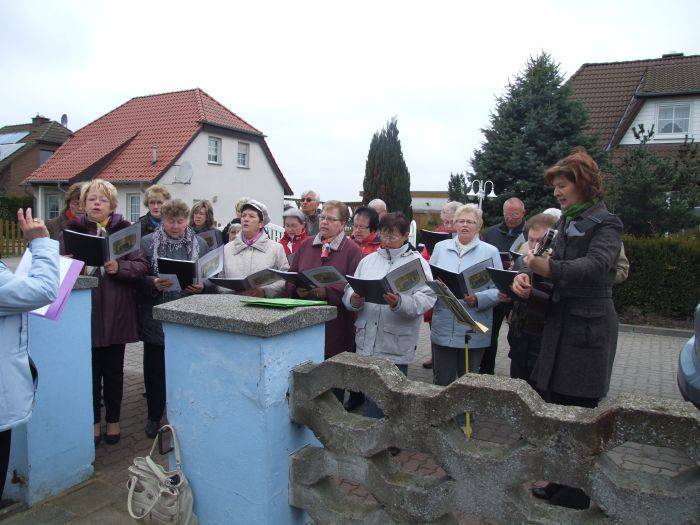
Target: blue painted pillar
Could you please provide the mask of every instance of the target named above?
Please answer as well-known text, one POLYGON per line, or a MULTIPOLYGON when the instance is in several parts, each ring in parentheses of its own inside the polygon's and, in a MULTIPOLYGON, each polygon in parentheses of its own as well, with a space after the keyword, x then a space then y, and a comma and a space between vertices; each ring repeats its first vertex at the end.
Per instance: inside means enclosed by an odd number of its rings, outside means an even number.
POLYGON ((289 455, 305 445, 318 443, 312 432, 290 421, 287 397, 291 369, 304 361, 323 361, 324 323, 337 315, 335 307, 324 306, 283 310, 242 306, 237 295, 192 296, 157 307, 153 316, 164 321, 168 419, 177 432, 182 450, 183 469, 193 488, 196 512, 201 523, 212 524, 248 523, 281 525, 308 521, 304 513, 288 504, 288 481, 289 455))
POLYGON ((4 497, 19 500, 31 506, 49 497, 56 495, 89 478, 93 472, 94 452, 93 436, 91 350, 91 290, 98 282, 93 277, 80 277, 69 297, 59 320, 51 321, 32 315, 28 315, 28 336, 29 352, 39 371, 39 379, 35 405, 31 418, 26 424, 13 429, 11 455, 4 497))

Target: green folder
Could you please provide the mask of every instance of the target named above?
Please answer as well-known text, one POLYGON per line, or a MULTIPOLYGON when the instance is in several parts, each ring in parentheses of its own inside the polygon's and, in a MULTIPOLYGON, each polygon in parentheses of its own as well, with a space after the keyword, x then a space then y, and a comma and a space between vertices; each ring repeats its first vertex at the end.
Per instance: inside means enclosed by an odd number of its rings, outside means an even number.
POLYGON ((288 298, 244 298, 240 301, 246 305, 279 308, 289 308, 309 306, 327 305, 326 301, 318 300, 311 300, 288 298))

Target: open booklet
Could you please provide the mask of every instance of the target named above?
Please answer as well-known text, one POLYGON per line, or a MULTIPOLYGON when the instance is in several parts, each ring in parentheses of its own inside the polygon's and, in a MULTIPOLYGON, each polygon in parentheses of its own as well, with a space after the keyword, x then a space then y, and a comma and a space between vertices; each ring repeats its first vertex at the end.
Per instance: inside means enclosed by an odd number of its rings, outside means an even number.
POLYGON ((115 260, 139 249, 141 240, 141 227, 138 222, 104 237, 77 232, 70 230, 63 230, 64 252, 71 255, 76 259, 83 261, 88 265, 98 267, 111 260, 115 260))
POLYGON ((492 280, 499 291, 514 299, 519 299, 519 297, 512 291, 510 287, 512 284, 516 275, 521 272, 510 270, 503 270, 490 267, 487 269, 492 280))
POLYGON ((240 292, 262 287, 273 283, 282 279, 280 276, 268 269, 264 269, 242 278, 210 278, 210 280, 213 284, 235 291, 240 292))
POLYGON ((450 271, 431 264, 430 267, 434 278, 440 280, 446 284, 454 295, 461 297, 465 295, 471 295, 477 292, 493 287, 493 284, 487 268, 493 265, 492 259, 488 258, 473 265, 459 273, 450 271))
POLYGON ((446 232, 428 231, 430 230, 421 229, 420 234, 420 240, 425 246, 429 253, 433 254, 432 253, 436 244, 444 240, 452 238, 451 234, 446 232))
POLYGON ((187 286, 200 283, 209 278, 220 273, 223 267, 223 246, 204 254, 196 261, 179 260, 168 258, 158 258, 159 277, 163 278, 167 275, 169 276, 176 275, 181 289, 185 289, 187 286))
POLYGON ((215 230, 211 229, 195 235, 201 238, 205 241, 209 249, 211 250, 218 247, 218 243, 216 234, 215 230))
POLYGON ((306 270, 299 272, 283 271, 270 268, 269 270, 274 273, 287 282, 294 284, 298 287, 307 289, 320 288, 336 284, 347 283, 346 279, 335 267, 329 266, 324 266, 306 270))
POLYGON ((426 278, 421 263, 419 259, 412 259, 411 261, 398 267, 391 271, 384 277, 380 279, 363 279, 347 275, 346 278, 354 292, 363 297, 366 302, 378 304, 387 304, 383 297, 384 293, 405 293, 409 292, 415 288, 421 286, 426 283, 426 278))
MULTIPOLYGON (((29 313, 52 320, 58 320, 61 314, 74 285, 77 280, 84 265, 83 261, 61 256, 59 259, 59 287, 56 299, 53 303, 34 310, 29 313)), ((32 255, 30 251, 26 250, 15 271, 15 276, 27 276, 31 267, 32 255)))
POLYGON ((440 281, 427 281, 427 285, 436 293, 438 300, 441 300, 445 305, 453 314, 459 323, 468 325, 474 332, 484 334, 489 331, 488 327, 473 319, 460 300, 454 295, 446 284, 440 281))

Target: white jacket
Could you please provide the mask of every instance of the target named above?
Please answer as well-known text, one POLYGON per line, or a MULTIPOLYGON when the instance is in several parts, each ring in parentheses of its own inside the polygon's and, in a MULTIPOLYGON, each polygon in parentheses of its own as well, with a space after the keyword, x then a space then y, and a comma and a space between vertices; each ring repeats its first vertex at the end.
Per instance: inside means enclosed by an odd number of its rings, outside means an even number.
POLYGON ((38 238, 31 242, 29 248, 32 253, 32 261, 28 276, 16 277, 0 260, 0 431, 4 431, 26 422, 31 415, 34 399, 34 385, 30 370, 27 343, 27 312, 51 303, 56 299, 59 281, 59 250, 57 241, 46 238, 38 238))
MULTIPOLYGON (((353 291, 350 285, 346 287, 343 302, 348 310, 359 312, 356 322, 356 350, 358 354, 381 357, 397 364, 410 364, 414 359, 423 314, 432 308, 436 300, 435 295, 427 285, 414 289, 411 294, 401 293, 399 302, 395 310, 388 306, 365 302, 359 309, 354 308, 349 301, 353 291)), ((394 269, 414 259, 420 259, 427 280, 432 280, 432 275, 428 264, 416 251, 410 250, 407 244, 396 250, 391 250, 391 254, 384 248, 363 258, 356 269, 355 277, 366 279, 380 279, 394 269)))
MULTIPOLYGON (((265 233, 251 246, 246 245, 241 239, 241 233, 234 240, 224 246, 224 274, 226 278, 244 278, 253 273, 268 268, 272 268, 285 271, 289 269, 289 264, 282 245, 270 239, 265 233)), ((285 288, 285 281, 280 280, 272 284, 262 287, 266 297, 276 297, 282 295, 285 288)))

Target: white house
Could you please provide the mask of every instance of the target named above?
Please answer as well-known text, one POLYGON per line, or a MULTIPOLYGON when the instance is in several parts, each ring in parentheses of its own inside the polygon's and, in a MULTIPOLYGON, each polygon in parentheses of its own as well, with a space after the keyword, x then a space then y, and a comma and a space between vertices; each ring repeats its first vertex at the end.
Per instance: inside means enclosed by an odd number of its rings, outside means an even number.
POLYGON ((43 165, 24 180, 35 189, 35 206, 40 216, 48 220, 60 213, 64 192, 70 184, 99 177, 110 181, 117 187, 119 195, 118 211, 132 222, 147 211, 143 204, 143 191, 152 184, 158 183, 167 187, 173 197, 182 199, 190 205, 198 200, 207 199, 213 203, 216 220, 223 225, 234 216, 234 203, 242 196, 255 198, 268 205, 272 221, 281 224, 284 195, 293 194, 266 143, 264 134, 199 89, 134 98, 79 130, 43 165))

